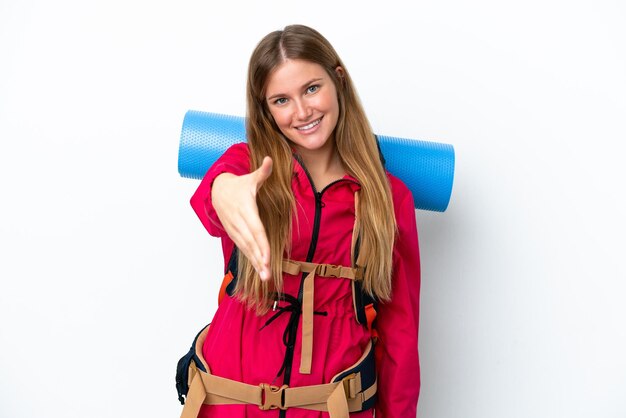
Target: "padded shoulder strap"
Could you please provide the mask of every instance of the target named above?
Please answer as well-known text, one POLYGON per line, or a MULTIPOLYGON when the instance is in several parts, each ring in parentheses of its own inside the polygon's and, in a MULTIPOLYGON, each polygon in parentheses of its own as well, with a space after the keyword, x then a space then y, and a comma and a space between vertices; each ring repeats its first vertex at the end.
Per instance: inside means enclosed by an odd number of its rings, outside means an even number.
POLYGON ((226 287, 225 292, 231 297, 234 293, 235 287, 237 282, 238 274, 238 256, 239 250, 235 245, 230 257, 229 262, 227 266, 225 274, 228 276, 229 272, 232 277, 226 287))
MULTIPOLYGON (((355 315, 358 323, 367 326, 371 329, 372 323, 375 318, 375 313, 377 301, 363 290, 362 281, 356 280, 352 282, 353 299, 353 303, 355 311, 355 315)), ((353 262, 353 267, 357 268, 361 267, 365 268, 365 262, 362 255, 359 250, 360 248, 360 237, 359 232, 360 228, 359 211, 359 190, 355 194, 355 222, 353 232, 351 253, 353 262)))
POLYGON ((219 292, 218 297, 218 305, 220 304, 226 294, 232 297, 234 293, 237 280, 238 258, 238 250, 236 246, 234 246, 228 263, 225 269, 225 274, 222 281, 219 292))

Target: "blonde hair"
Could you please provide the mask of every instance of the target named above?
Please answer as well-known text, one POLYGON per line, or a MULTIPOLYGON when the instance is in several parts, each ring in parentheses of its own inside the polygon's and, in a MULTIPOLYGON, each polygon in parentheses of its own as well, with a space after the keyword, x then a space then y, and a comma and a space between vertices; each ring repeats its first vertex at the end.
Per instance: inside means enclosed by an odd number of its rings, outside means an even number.
POLYGON ((292 217, 295 207, 295 200, 291 187, 293 168, 293 158, 290 145, 280 132, 271 115, 265 99, 266 85, 272 71, 286 60, 303 60, 318 64, 325 69, 335 85, 339 104, 339 115, 334 135, 338 154, 346 170, 361 183, 361 189, 358 210, 359 260, 368 260, 362 286, 366 292, 380 300, 389 300, 391 295, 392 254, 396 232, 396 221, 394 216, 389 216, 393 203, 390 186, 381 161, 376 141, 349 74, 332 45, 320 33, 304 25, 290 25, 279 31, 272 32, 263 38, 252 53, 249 63, 247 85, 247 111, 246 126, 251 170, 256 170, 262 163, 264 156, 269 155, 273 160, 273 172, 259 190, 257 200, 260 218, 264 225, 270 245, 272 281, 262 281, 246 257, 239 257, 238 274, 236 292, 240 299, 255 307, 260 315, 267 311, 272 293, 282 289, 282 257, 285 252, 289 253, 289 240, 292 217), (335 71, 337 67, 342 67, 342 72, 335 71))

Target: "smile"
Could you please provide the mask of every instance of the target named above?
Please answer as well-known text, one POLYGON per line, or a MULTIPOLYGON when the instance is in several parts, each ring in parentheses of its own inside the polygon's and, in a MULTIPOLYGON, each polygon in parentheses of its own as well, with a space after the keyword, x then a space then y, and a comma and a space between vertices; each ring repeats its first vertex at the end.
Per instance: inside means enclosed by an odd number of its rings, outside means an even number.
POLYGON ((297 130, 302 130, 300 131, 307 130, 308 130, 316 126, 320 123, 322 118, 321 118, 311 122, 311 123, 301 127, 296 127, 297 130))

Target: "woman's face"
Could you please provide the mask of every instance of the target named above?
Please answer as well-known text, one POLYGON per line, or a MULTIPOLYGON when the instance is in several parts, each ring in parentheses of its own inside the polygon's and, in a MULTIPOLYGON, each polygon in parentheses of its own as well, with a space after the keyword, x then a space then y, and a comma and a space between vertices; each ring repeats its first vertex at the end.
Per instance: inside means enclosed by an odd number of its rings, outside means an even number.
POLYGON ((333 132, 336 126, 339 114, 339 107, 335 85, 330 77, 323 68, 318 64, 302 60, 287 60, 272 72, 267 82, 266 95, 267 105, 279 129, 294 145, 297 151, 318 151, 330 149, 334 144, 333 132))

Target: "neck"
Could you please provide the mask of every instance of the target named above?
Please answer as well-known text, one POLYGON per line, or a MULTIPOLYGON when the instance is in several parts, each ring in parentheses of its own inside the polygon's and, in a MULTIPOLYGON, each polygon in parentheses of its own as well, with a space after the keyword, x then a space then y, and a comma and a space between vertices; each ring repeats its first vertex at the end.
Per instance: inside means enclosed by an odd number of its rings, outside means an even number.
POLYGON ((329 141, 330 146, 315 150, 302 149, 301 147, 294 147, 300 156, 312 180, 317 191, 321 191, 327 185, 341 178, 345 175, 345 170, 333 142, 329 141))

